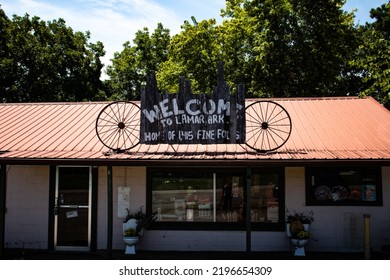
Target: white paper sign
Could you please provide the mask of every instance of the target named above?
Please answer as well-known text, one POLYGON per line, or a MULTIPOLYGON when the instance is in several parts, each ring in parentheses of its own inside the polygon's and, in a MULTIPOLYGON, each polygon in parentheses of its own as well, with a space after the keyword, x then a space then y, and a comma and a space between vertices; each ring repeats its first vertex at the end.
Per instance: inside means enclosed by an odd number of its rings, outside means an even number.
POLYGON ((66 218, 73 218, 78 217, 78 212, 79 211, 76 210, 72 211, 66 212, 66 218))
POLYGON ((128 213, 127 212, 126 208, 129 209, 130 209, 130 187, 118 187, 118 212, 117 214, 119 218, 121 218, 126 217, 128 213))

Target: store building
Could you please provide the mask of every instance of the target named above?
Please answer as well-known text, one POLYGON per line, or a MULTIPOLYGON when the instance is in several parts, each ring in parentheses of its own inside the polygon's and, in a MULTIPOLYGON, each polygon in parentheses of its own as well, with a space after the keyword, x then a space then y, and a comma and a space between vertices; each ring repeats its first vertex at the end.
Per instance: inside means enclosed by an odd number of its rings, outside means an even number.
MULTIPOLYGON (((96 134, 96 120, 109 103, 52 103, 0 104, 0 248, 31 248, 47 250, 82 250, 86 251, 124 249, 122 238, 122 222, 127 208, 134 212, 142 207, 147 212, 158 211, 158 219, 142 238, 137 247, 143 250, 196 251, 286 251, 291 248, 285 229, 286 212, 313 212, 315 220, 311 226, 312 237, 306 250, 341 252, 363 250, 364 242, 363 214, 369 214, 373 251, 390 242, 390 112, 372 98, 339 97, 335 98, 288 98, 271 100, 288 111, 292 126, 288 139, 277 149, 268 152, 250 147, 246 143, 232 144, 139 144, 128 134, 125 140, 133 143, 123 151, 109 149, 96 134)), ((271 142, 276 140, 251 139, 247 118, 246 141, 271 142)), ((246 107, 260 100, 245 100, 246 107)), ((203 137, 214 137, 210 134, 203 137)))

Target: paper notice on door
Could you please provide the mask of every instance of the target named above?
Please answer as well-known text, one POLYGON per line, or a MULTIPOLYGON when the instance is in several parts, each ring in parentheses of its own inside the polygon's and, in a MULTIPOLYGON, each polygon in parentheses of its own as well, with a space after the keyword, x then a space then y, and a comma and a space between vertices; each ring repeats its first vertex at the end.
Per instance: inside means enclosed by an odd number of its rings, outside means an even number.
POLYGON ((72 211, 66 212, 66 218, 73 218, 78 217, 78 212, 79 211, 76 210, 72 211))

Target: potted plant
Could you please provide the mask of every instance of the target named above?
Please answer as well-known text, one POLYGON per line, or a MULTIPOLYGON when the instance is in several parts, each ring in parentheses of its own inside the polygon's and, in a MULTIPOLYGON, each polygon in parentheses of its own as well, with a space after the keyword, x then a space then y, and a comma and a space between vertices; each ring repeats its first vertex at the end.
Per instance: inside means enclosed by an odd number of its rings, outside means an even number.
POLYGON ((123 222, 123 241, 126 246, 125 254, 136 254, 135 247, 143 233, 143 229, 148 227, 156 220, 156 216, 157 212, 148 215, 143 212, 141 206, 140 210, 134 213, 130 213, 129 209, 126 208, 127 212, 127 215, 123 222))
POLYGON ((123 222, 126 223, 130 220, 132 219, 136 220, 136 227, 134 228, 129 228, 125 230, 124 231, 124 236, 129 237, 131 237, 142 236, 143 232, 143 229, 146 228, 150 227, 153 222, 157 219, 156 214, 157 216, 157 212, 154 212, 149 215, 148 215, 142 211, 143 206, 137 212, 133 213, 130 212, 128 208, 126 208, 128 214, 127 215, 123 222))
POLYGON ((313 211, 310 211, 307 215, 303 212, 296 212, 294 209, 294 214, 290 214, 288 210, 287 209, 286 222, 286 226, 287 236, 292 238, 292 234, 297 234, 302 231, 307 231, 309 230, 309 226, 313 221, 314 223, 314 215, 313 211))
POLYGON ((314 220, 314 215, 313 211, 310 211, 309 214, 305 214, 304 212, 296 212, 294 209, 294 214, 290 214, 289 211, 289 210, 287 210, 286 222, 289 223, 298 220, 304 224, 311 224, 314 220))
POLYGON ((302 230, 296 233, 292 233, 291 239, 291 245, 292 243, 295 247, 294 254, 296 256, 305 256, 305 248, 304 248, 306 245, 311 236, 311 233, 308 231, 302 230))
POLYGON ((310 238, 311 236, 311 232, 307 231, 300 231, 300 232, 293 234, 292 237, 293 239, 306 240, 310 238))
POLYGON ((294 255, 297 256, 305 256, 305 251, 304 247, 308 242, 311 236, 311 232, 309 230, 309 226, 314 220, 313 213, 311 210, 308 215, 302 212, 297 213, 295 210, 293 215, 287 215, 286 223, 287 235, 290 239, 291 243, 295 246, 294 255))

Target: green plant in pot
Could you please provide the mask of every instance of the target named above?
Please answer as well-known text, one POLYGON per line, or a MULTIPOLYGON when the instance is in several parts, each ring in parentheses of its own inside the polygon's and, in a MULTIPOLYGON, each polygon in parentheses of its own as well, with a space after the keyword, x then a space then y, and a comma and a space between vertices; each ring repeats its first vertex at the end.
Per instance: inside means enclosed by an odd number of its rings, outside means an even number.
POLYGON ((125 223, 132 219, 136 219, 136 228, 130 228, 125 230, 124 235, 124 236, 129 237, 131 237, 142 236, 143 230, 144 228, 148 229, 157 218, 157 211, 150 214, 147 214, 142 211, 143 206, 137 212, 131 213, 127 207, 126 209, 128 214, 127 215, 123 222, 125 223))
POLYGON ((308 215, 303 212, 298 212, 294 211, 294 214, 289 214, 288 209, 287 211, 286 219, 287 231, 287 235, 292 238, 295 239, 308 239, 312 235, 311 234, 308 230, 308 226, 306 225, 310 225, 313 221, 314 223, 314 215, 312 211, 310 211, 308 215), (298 236, 299 232, 300 234, 304 238, 299 238, 298 236), (302 233, 301 232, 306 232, 309 234, 304 234, 302 233))
POLYGON ((294 240, 295 239, 299 239, 304 240, 308 239, 312 236, 311 233, 312 232, 306 231, 301 231, 293 235, 294 240))
POLYGON ((302 212, 298 212, 294 211, 294 214, 289 214, 289 212, 287 209, 286 223, 290 223, 290 224, 295 221, 299 221, 303 224, 312 224, 310 223, 314 222, 314 215, 313 211, 310 211, 309 214, 306 214, 302 212))

